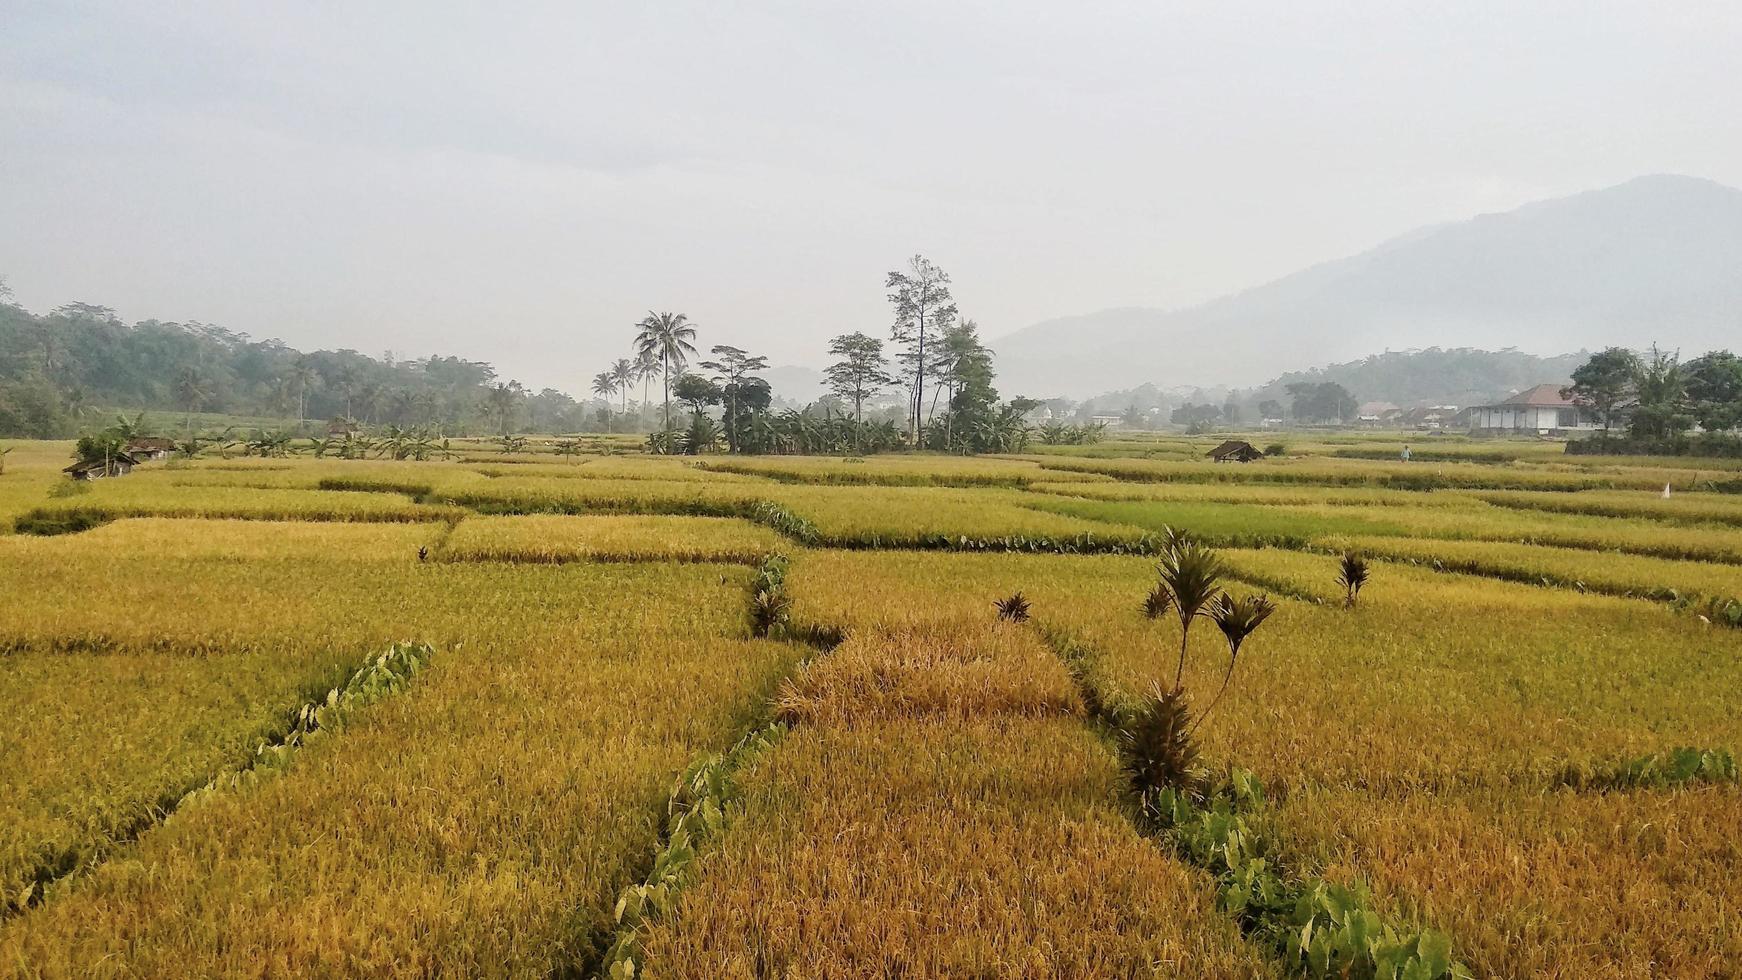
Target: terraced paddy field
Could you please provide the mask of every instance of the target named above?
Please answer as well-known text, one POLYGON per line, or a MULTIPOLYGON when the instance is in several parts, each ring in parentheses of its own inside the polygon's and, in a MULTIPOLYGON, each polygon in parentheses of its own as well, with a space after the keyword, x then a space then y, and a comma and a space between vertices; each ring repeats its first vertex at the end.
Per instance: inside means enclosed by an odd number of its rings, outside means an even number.
POLYGON ((444 462, 198 458, 75 487, 59 476, 67 444, 17 443, 0 478, 0 691, 12 713, 0 734, 0 976, 1344 977, 1734 977, 1742 955, 1742 791, 1733 754, 1742 743, 1742 500, 1724 463, 1566 457, 1554 443, 1444 440, 1399 463, 1396 440, 1326 435, 1249 466, 1202 461, 1207 439, 1135 439, 1007 457, 703 458, 472 452, 444 462), (1206 554, 1213 601, 1182 617, 1181 586, 1157 601, 1160 568, 1206 554), (1178 690, 1188 753, 1170 782, 1156 779, 1158 703, 1178 690), (1225 626, 1260 596, 1274 607, 1232 647, 1225 626), (1346 556, 1366 562, 1352 602, 1346 556))

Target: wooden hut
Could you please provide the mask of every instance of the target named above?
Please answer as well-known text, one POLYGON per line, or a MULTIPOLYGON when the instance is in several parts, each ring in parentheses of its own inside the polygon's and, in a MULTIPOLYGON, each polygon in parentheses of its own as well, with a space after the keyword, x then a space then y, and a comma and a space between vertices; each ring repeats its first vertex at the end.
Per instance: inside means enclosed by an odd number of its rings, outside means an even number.
POLYGON ((168 458, 175 448, 173 440, 162 437, 136 437, 128 441, 125 447, 126 453, 137 460, 158 460, 168 458))
POLYGON ((1264 457, 1265 454, 1246 441, 1228 440, 1209 451, 1207 455, 1216 462, 1234 461, 1243 463, 1264 457))
POLYGON ((62 470, 68 477, 75 480, 87 481, 106 477, 127 475, 139 461, 134 457, 124 452, 119 452, 104 459, 81 460, 62 470))

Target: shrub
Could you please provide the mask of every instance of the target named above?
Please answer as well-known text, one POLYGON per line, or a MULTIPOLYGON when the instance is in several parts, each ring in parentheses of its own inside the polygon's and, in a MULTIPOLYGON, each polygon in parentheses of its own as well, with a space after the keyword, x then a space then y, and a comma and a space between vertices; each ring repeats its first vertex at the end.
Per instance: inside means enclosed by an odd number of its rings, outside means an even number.
POLYGON ((1028 621, 1030 614, 1031 602, 1019 591, 1004 599, 998 600, 994 603, 997 609, 997 616, 999 620, 1020 623, 1028 621))
POLYGON ((1127 773, 1139 793, 1162 788, 1175 788, 1193 795, 1201 795, 1207 783, 1207 775, 1199 766, 1200 751, 1190 732, 1195 727, 1183 691, 1165 690, 1158 685, 1124 721, 1119 732, 1127 773))
POLYGON ((775 630, 785 625, 789 618, 792 599, 785 586, 785 579, 788 568, 788 559, 782 555, 772 555, 761 565, 753 582, 749 613, 751 633, 757 637, 767 637, 775 630))
POLYGON ((1157 619, 1164 615, 1171 607, 1173 599, 1172 594, 1165 583, 1158 581, 1146 596, 1142 607, 1146 618, 1157 619))
POLYGON ((1345 607, 1352 608, 1356 605, 1359 592, 1368 580, 1369 574, 1369 564, 1362 558, 1353 554, 1344 554, 1341 559, 1337 583, 1345 591, 1345 607))

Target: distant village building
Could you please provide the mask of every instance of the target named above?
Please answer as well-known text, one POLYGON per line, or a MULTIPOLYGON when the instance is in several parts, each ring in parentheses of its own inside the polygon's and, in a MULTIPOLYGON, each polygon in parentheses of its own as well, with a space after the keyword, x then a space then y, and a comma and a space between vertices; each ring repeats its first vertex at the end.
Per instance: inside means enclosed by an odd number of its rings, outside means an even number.
POLYGON ((140 461, 126 452, 119 452, 104 459, 82 460, 62 470, 68 477, 75 480, 88 481, 113 476, 125 476, 133 469, 140 461))
POLYGON ((1560 384, 1539 384, 1493 405, 1472 406, 1469 410, 1470 431, 1494 433, 1507 432, 1545 434, 1560 431, 1594 430, 1600 428, 1590 412, 1562 395, 1560 384))
POLYGON ((359 427, 354 420, 341 417, 337 417, 328 422, 327 433, 330 438, 342 438, 354 435, 359 431, 359 427))
POLYGON ((1397 421, 1401 427, 1421 430, 1436 431, 1454 426, 1462 413, 1458 406, 1439 405, 1412 408, 1401 412, 1397 421))
POLYGON ((128 441, 125 447, 126 453, 137 461, 166 459, 176 449, 173 440, 161 437, 137 437, 128 441))
POLYGON ((1369 427, 1377 427, 1396 423, 1401 414, 1399 406, 1389 402, 1372 401, 1361 404, 1357 409, 1356 421, 1358 425, 1369 427))
POLYGON ((1216 462, 1225 462, 1232 461, 1244 463, 1264 457, 1265 454, 1245 441, 1230 440, 1222 443, 1208 452, 1208 456, 1216 462))

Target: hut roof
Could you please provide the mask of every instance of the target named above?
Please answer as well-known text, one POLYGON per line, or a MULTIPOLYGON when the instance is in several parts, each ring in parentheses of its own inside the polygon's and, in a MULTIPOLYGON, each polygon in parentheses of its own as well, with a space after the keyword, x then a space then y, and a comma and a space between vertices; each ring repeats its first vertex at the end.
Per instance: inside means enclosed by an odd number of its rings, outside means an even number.
POLYGON ((1216 460, 1237 459, 1244 461, 1263 457, 1264 453, 1255 448, 1248 442, 1237 440, 1227 440, 1208 452, 1209 457, 1216 460))

